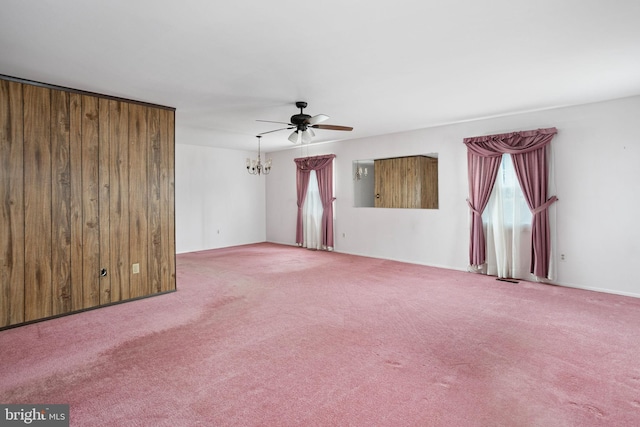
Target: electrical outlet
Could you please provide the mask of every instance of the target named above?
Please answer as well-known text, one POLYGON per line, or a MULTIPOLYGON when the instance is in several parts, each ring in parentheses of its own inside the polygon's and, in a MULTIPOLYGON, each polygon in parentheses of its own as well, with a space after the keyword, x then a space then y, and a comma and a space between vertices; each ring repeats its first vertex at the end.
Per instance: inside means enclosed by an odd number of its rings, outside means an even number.
POLYGON ((135 274, 139 274, 140 272, 140 267, 139 263, 136 263, 132 265, 132 273, 135 274))
POLYGON ((560 260, 563 261, 565 261, 565 254, 561 254, 560 256, 560 260))

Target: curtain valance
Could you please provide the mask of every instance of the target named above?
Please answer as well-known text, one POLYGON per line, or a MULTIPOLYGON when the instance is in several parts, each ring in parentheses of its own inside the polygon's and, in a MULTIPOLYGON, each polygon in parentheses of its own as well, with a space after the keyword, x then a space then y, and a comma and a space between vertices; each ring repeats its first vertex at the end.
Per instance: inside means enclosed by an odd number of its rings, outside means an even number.
POLYGON ((463 142, 467 145, 469 151, 477 155, 484 157, 498 157, 505 153, 514 154, 518 154, 525 153, 536 150, 548 144, 557 132, 556 127, 551 128, 523 131, 492 135, 475 137, 464 138, 463 142))
POLYGON ((295 158, 294 161, 296 163, 298 171, 305 173, 310 173, 311 170, 317 170, 322 169, 329 165, 336 156, 335 154, 328 154, 330 155, 325 155, 310 157, 299 158, 295 158))

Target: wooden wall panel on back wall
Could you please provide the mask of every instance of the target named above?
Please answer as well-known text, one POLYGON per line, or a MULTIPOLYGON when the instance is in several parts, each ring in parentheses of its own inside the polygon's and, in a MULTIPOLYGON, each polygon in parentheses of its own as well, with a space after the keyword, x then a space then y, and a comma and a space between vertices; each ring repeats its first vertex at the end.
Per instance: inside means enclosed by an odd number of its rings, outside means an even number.
POLYGON ((162 207, 161 200, 161 158, 162 154, 161 150, 160 113, 158 109, 147 109, 148 135, 147 159, 148 169, 148 253, 148 268, 149 274, 148 279, 150 287, 149 291, 153 293, 161 292, 162 256, 162 235, 161 212, 162 207))
POLYGON ((110 212, 110 262, 109 273, 111 277, 111 302, 126 300, 130 298, 130 279, 131 269, 129 251, 129 242, 130 238, 129 227, 129 146, 128 138, 129 132, 128 120, 129 104, 119 101, 109 100, 110 120, 110 182, 110 200, 109 204, 110 212))
POLYGON ((88 308, 96 306, 100 303, 99 273, 101 268, 100 263, 100 235, 99 212, 99 121, 98 108, 98 98, 83 95, 81 98, 82 124, 81 138, 82 152, 82 233, 83 297, 83 308, 88 308))
POLYGON ((23 127, 23 101, 22 84, 8 81, 0 80, 0 328, 24 322, 24 216, 23 127))
POLYGON ((421 187, 422 191, 421 198, 422 208, 434 209, 438 209, 439 205, 438 180, 438 159, 429 157, 424 157, 421 159, 423 171, 421 187))
POLYGON ((82 310, 84 305, 83 286, 83 219, 83 213, 82 156, 82 96, 73 92, 70 96, 70 173, 71 236, 71 311, 82 310))
POLYGON ((149 294, 148 267, 148 219, 147 214, 148 196, 147 157, 148 137, 146 108, 138 105, 131 105, 129 111, 129 180, 130 236, 129 240, 130 250, 130 256, 132 272, 130 282, 130 297, 134 298, 149 294), (132 264, 137 266, 134 272, 132 264))
POLYGON ((99 186, 98 190, 99 198, 99 233, 100 237, 99 262, 100 267, 99 278, 99 304, 103 305, 111 302, 111 278, 110 225, 110 166, 111 162, 110 155, 110 115, 109 100, 104 98, 99 98, 99 149, 98 180, 99 186))
POLYGON ((53 301, 52 314, 56 315, 70 312, 72 308, 71 303, 71 201, 70 166, 70 98, 67 92, 56 90, 51 90, 51 129, 52 195, 52 222, 54 226, 52 230, 52 295, 53 301))
POLYGON ((438 209, 438 159, 425 156, 407 156, 403 157, 384 159, 378 159, 374 160, 375 176, 375 207, 393 208, 438 209))
POLYGON ((51 186, 50 103, 50 89, 23 84, 24 114, 24 195, 25 217, 25 321, 52 316, 52 268, 51 264, 52 242, 51 186))
POLYGON ((0 268, 0 329, 122 301, 175 290, 174 155, 174 109, 160 107, 0 76, 0 268), (132 274, 132 264, 139 264, 139 273, 132 274))
POLYGON ((163 225, 162 242, 162 269, 161 276, 162 280, 161 287, 162 292, 172 291, 176 289, 175 258, 175 254, 171 252, 171 248, 175 248, 175 210, 174 189, 175 185, 174 180, 174 113, 167 110, 160 110, 161 136, 161 219, 163 225))

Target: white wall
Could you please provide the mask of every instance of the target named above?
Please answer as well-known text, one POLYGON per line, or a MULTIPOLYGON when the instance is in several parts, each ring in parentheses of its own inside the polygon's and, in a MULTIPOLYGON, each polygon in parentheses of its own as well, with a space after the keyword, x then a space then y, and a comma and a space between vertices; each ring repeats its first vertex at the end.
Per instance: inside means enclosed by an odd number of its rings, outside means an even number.
POLYGON ((468 193, 466 148, 462 142, 464 137, 557 126, 558 134, 553 141, 558 202, 554 207, 557 220, 557 243, 555 284, 636 296, 640 296, 640 272, 635 265, 640 253, 640 96, 618 100, 468 122, 390 135, 319 145, 273 153, 273 173, 267 178, 266 241, 288 244, 295 243, 296 198, 294 157, 332 153, 336 154, 335 251, 463 270, 468 265, 469 218, 466 200, 468 193), (439 210, 425 210, 365 208, 353 208, 352 160, 427 153, 437 152, 439 159, 439 210), (565 261, 560 261, 559 254, 565 254, 565 261))
MULTIPOLYGON (((177 129, 175 188, 176 202, 176 249, 177 253, 240 245, 265 241, 265 177, 248 175, 245 166, 245 159, 257 153, 204 147, 180 143, 180 134, 177 129)), ((183 137, 182 141, 189 140, 183 137)))

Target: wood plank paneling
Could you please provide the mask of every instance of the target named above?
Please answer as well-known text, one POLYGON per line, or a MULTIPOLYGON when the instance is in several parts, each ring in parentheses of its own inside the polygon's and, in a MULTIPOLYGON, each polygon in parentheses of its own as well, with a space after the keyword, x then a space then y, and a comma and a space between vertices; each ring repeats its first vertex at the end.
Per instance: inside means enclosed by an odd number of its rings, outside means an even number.
POLYGON ((375 177, 374 188, 375 195, 374 206, 377 207, 384 207, 384 201, 382 198, 382 194, 384 194, 386 178, 385 177, 386 174, 384 164, 381 160, 374 160, 374 179, 375 177))
POLYGON ((99 258, 100 270, 105 269, 106 275, 100 275, 99 282, 99 304, 106 304, 111 302, 111 266, 110 233, 110 162, 110 113, 109 100, 102 98, 99 101, 99 153, 98 157, 99 165, 98 175, 99 187, 99 231, 100 241, 99 258))
POLYGON ((81 95, 71 93, 70 98, 70 184, 71 192, 70 196, 71 216, 71 308, 73 312, 82 309, 84 300, 83 293, 83 208, 82 197, 83 199, 82 182, 82 99, 81 95))
POLYGON ((0 327, 18 324, 24 322, 24 202, 23 198, 24 184, 23 159, 23 101, 22 84, 0 80, 0 327))
POLYGON ((162 160, 161 141, 160 118, 160 110, 153 108, 148 108, 147 113, 148 135, 147 161, 148 169, 147 181, 148 193, 148 273, 148 277, 150 292, 154 293, 161 292, 162 286, 162 246, 163 242, 161 214, 162 207, 161 192, 161 176, 162 160))
POLYGON ((148 277, 148 253, 147 249, 148 241, 147 193, 148 189, 147 155, 148 145, 147 116, 146 107, 138 105, 129 105, 129 206, 130 258, 129 269, 134 264, 139 264, 139 273, 131 274, 130 285, 130 297, 133 298, 151 294, 148 277))
POLYGON ((438 209, 438 174, 437 169, 438 159, 425 156, 409 156, 405 157, 386 159, 379 159, 374 161, 375 175, 375 207, 396 208, 419 208, 438 209))
POLYGON ((69 94, 63 91, 51 90, 51 139, 52 161, 52 222, 53 226, 52 233, 52 290, 53 302, 52 315, 70 312, 72 308, 71 301, 71 213, 70 156, 69 148, 70 142, 70 123, 69 94))
POLYGON ((400 196, 398 193, 399 184, 396 171, 399 166, 397 159, 378 159, 374 161, 375 175, 375 190, 376 196, 375 203, 375 207, 390 208, 397 207, 400 196))
POLYGON ((403 200, 406 204, 402 207, 413 208, 420 208, 421 204, 421 169, 418 157, 414 157, 410 158, 401 158, 404 172, 404 196, 403 200))
POLYGON ((24 110, 24 192, 25 214, 25 321, 52 316, 52 272, 51 264, 52 248, 51 161, 50 118, 50 89, 23 84, 24 110))
POLYGON ((169 290, 177 290, 176 263, 176 247, 175 216, 175 111, 169 112, 168 130, 169 138, 167 148, 166 146, 168 156, 167 161, 167 178, 168 182, 167 208, 169 211, 166 226, 169 236, 167 242, 167 248, 169 259, 169 273, 170 277, 169 290))
POLYGON ((176 289, 175 262, 174 130, 176 114, 171 110, 38 84, 34 85, 0 79, 0 295, 0 329, 61 314, 176 289), (132 274, 132 264, 139 264, 139 273, 132 274), (99 275, 103 268, 107 269, 106 278, 99 275))
POLYGON ((110 153, 110 233, 109 239, 111 255, 111 265, 110 269, 111 281, 111 301, 122 301, 130 298, 129 284, 131 271, 129 260, 129 186, 128 152, 129 148, 128 139, 128 116, 129 104, 112 100, 109 102, 110 112, 110 134, 111 138, 110 153))
POLYGON ((438 188, 438 158, 422 157, 422 166, 423 170, 422 177, 422 193, 421 197, 422 199, 422 208, 431 209, 439 209, 438 188))
POLYGON ((160 122, 162 123, 161 129, 162 161, 161 170, 161 198, 162 202, 161 221, 163 232, 164 242, 162 246, 162 284, 161 291, 165 292, 176 289, 175 264, 175 219, 174 214, 175 210, 174 191, 174 158, 175 154, 174 147, 174 112, 162 109, 160 122))
POLYGON ((99 124, 98 101, 96 97, 82 95, 81 99, 82 105, 82 215, 82 255, 83 273, 82 277, 83 295, 83 308, 90 308, 100 304, 100 236, 99 213, 99 124))

